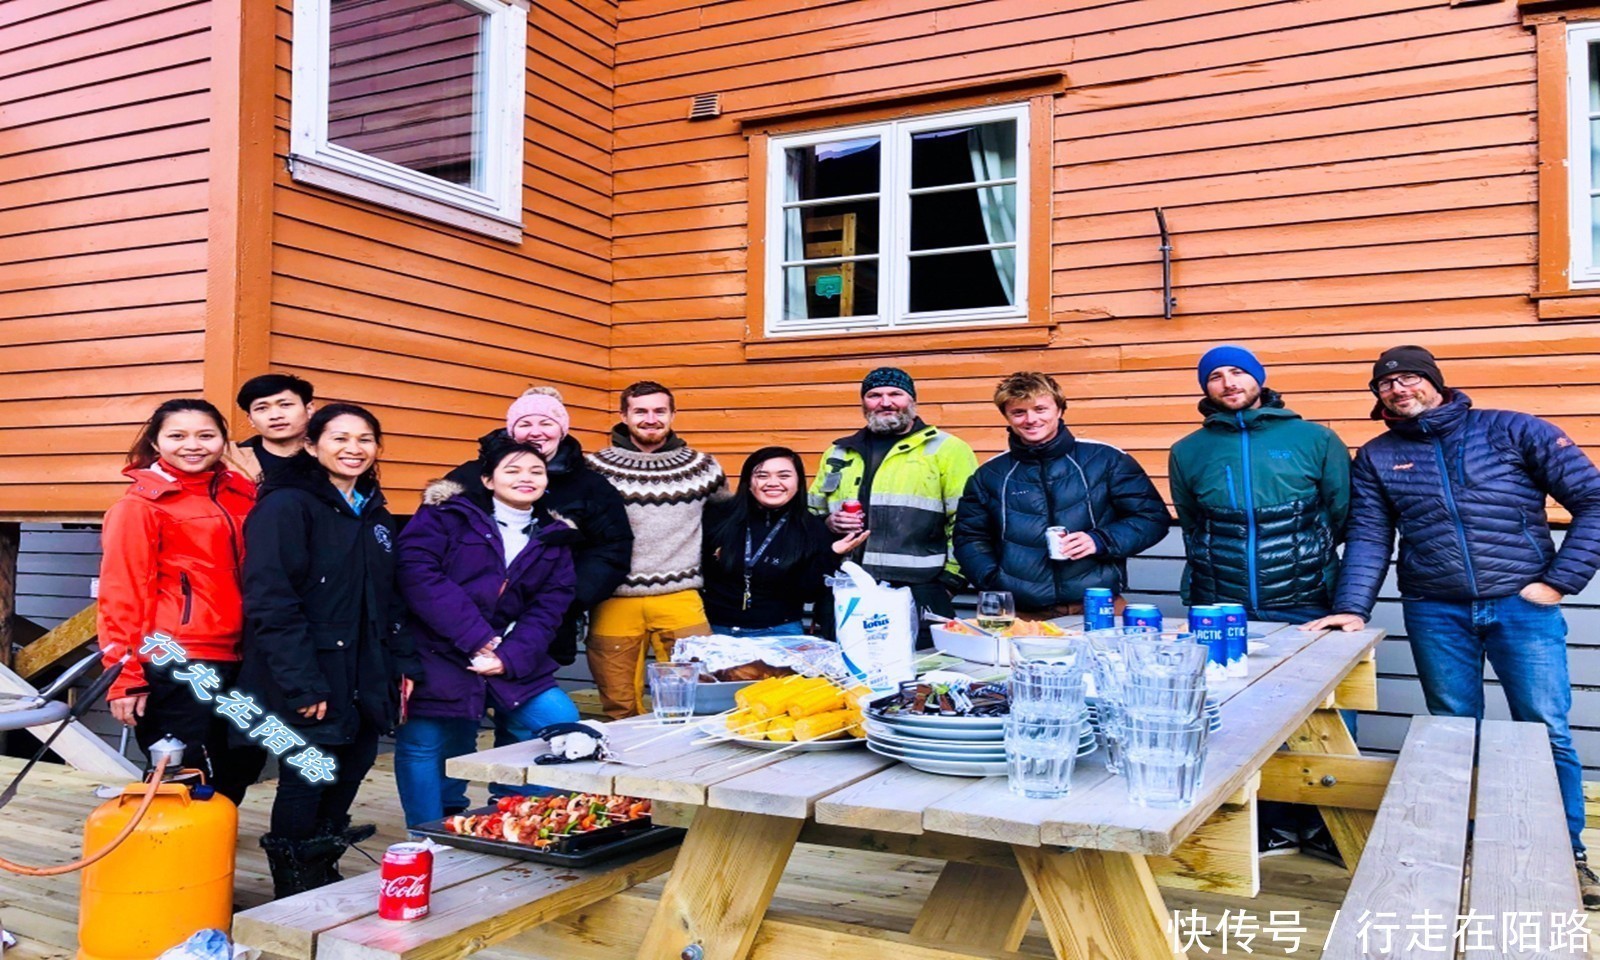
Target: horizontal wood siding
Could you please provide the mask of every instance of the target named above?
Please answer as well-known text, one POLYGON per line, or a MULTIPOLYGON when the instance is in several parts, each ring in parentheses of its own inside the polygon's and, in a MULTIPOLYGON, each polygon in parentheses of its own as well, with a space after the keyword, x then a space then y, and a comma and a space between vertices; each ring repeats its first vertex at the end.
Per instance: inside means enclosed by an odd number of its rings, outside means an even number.
MULTIPOLYGON (((893 362, 917 376, 922 416, 967 438, 984 456, 1004 449, 1004 435, 988 397, 1002 374, 1038 368, 1061 377, 1073 429, 1127 449, 1161 479, 1170 443, 1197 425, 1194 360, 1212 342, 1237 339, 1256 349, 1294 408, 1337 429, 1353 447, 1371 437, 1370 362, 1385 346, 1416 341, 1437 351, 1450 381, 1479 403, 1551 415, 1592 452, 1600 445, 1600 321, 1538 322, 1532 302, 1535 254, 1534 46, 1512 3, 1451 6, 1446 0, 1038 0, 900 0, 885 3, 765 0, 698 4, 633 0, 623 4, 618 43, 613 389, 644 375, 684 385, 682 433, 736 465, 763 442, 792 444, 813 462, 828 441, 859 426, 857 381, 870 367, 893 362), (1052 322, 1047 344, 1005 340, 1001 329, 954 338, 936 333, 781 341, 792 358, 752 360, 745 339, 762 321, 747 314, 749 140, 768 120, 741 128, 740 116, 794 113, 826 118, 831 101, 866 101, 942 84, 953 87, 1043 68, 1066 73, 1048 131, 1052 322), (1163 320, 1154 206, 1163 207, 1174 236, 1175 318, 1163 320), (719 91, 723 117, 687 122, 689 97, 719 91)), ((901 110, 937 111, 937 100, 901 110)))
POLYGON ((17 594, 17 614, 46 629, 52 629, 93 602, 95 581, 98 576, 101 553, 99 528, 89 526, 34 523, 24 523, 22 527, 18 563, 17 594))
MULTIPOLYGON (((0 372, 0 516, 34 513, 98 514, 123 486, 117 470, 137 425, 162 397, 200 392, 205 293, 210 4, 204 0, 99 0, 69 3, 14 0, 0 9, 0 372)), ((49 605, 42 593, 27 602, 49 605)))
MULTIPOLYGON (((1394 573, 1391 567, 1370 623, 1389 632, 1378 648, 1378 711, 1361 713, 1358 720, 1358 739, 1364 751, 1398 753, 1412 716, 1427 713, 1405 627, 1394 573)), ((1568 625, 1568 657, 1574 703, 1570 715, 1574 743, 1583 763, 1586 779, 1600 779, 1600 583, 1592 582, 1586 589, 1562 601, 1568 625)), ((1175 528, 1160 544, 1129 562, 1130 601, 1156 603, 1173 624, 1187 615, 1178 594, 1184 554, 1181 534, 1175 528)), ((1511 719, 1503 691, 1491 668, 1485 667, 1485 708, 1488 719, 1511 719)))
MULTIPOLYGON (((311 378, 322 397, 368 404, 382 419, 387 433, 385 483, 399 509, 409 512, 423 484, 474 453, 476 438, 501 422, 509 400, 534 382, 561 388, 580 438, 592 448, 609 424, 612 49, 616 4, 557 0, 532 5, 528 30, 524 215, 525 239, 512 245, 292 182, 280 165, 274 192, 271 367, 311 378)), ((290 116, 291 3, 278 3, 278 153, 287 154, 290 116)))

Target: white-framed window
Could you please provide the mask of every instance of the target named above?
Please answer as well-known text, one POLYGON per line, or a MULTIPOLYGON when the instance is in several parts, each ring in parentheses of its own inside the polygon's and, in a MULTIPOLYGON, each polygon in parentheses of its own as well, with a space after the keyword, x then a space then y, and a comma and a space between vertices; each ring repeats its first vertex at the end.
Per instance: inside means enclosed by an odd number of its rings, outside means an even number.
POLYGON ((1600 287, 1600 184, 1600 22, 1568 27, 1568 154, 1570 261, 1569 280, 1572 287, 1600 287))
POLYGON ((768 336, 982 323, 1014 323, 1026 320, 1028 280, 1029 134, 1026 103, 774 137, 768 141, 766 197, 765 326, 768 336))
POLYGON ((520 240, 522 195, 527 12, 526 0, 295 0, 293 32, 292 170, 295 178, 420 214, 503 236, 512 224, 520 240))

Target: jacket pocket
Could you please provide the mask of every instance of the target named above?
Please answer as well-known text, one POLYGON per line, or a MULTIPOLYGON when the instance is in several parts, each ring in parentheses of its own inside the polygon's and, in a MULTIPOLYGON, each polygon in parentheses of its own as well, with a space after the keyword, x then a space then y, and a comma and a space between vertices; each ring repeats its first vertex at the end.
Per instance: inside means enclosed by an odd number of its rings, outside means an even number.
POLYGON ((191 619, 193 607, 193 590, 188 574, 185 572, 180 574, 180 586, 183 600, 180 623, 187 626, 191 619))
POLYGON ((1521 524, 1523 535, 1542 562, 1547 564, 1554 558, 1547 555, 1544 547, 1532 533, 1525 515, 1521 519, 1521 524))

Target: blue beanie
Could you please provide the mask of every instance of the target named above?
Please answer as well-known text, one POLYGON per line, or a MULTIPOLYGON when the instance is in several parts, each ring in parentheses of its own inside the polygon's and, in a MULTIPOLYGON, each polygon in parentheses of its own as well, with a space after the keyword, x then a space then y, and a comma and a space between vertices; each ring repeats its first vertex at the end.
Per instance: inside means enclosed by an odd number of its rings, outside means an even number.
POLYGON ((897 388, 902 390, 914 399, 916 398, 916 390, 913 378, 904 371, 898 368, 885 366, 874 369, 863 379, 861 386, 861 394, 864 398, 866 393, 875 388, 897 388))
POLYGON ((1251 375, 1261 387, 1266 385, 1266 372, 1259 360, 1247 349, 1236 345, 1226 344, 1211 348, 1202 356, 1197 366, 1198 378, 1202 393, 1206 390, 1209 377, 1213 371, 1220 367, 1234 366, 1251 375))

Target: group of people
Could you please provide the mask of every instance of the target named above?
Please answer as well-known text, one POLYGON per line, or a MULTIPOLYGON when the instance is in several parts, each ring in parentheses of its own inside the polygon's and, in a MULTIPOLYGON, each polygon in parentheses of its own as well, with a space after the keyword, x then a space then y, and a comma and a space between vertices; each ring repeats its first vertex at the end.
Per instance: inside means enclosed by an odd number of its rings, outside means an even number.
MULTIPOLYGON (((1021 615, 1039 619, 1081 612, 1086 588, 1128 591, 1127 560, 1164 539, 1172 515, 1138 460, 1114 446, 1076 436, 1063 423, 1068 402, 1054 377, 1023 371, 1000 380, 993 400, 1008 430, 1008 450, 980 466, 966 441, 919 418, 916 381, 902 369, 872 369, 859 385, 864 427, 828 446, 809 484, 803 458, 788 447, 767 446, 746 457, 734 490, 714 456, 691 448, 673 429, 676 401, 669 387, 647 380, 624 389, 607 447, 585 454, 557 390, 537 386, 510 403, 504 426, 480 438, 477 456, 431 484, 403 529, 386 510, 377 478, 383 431, 372 412, 350 404, 317 404, 306 381, 278 374, 251 379, 237 399, 259 435, 230 445, 224 416, 202 400, 171 400, 157 408, 129 455, 130 490, 107 514, 100 599, 102 647, 111 661, 163 632, 338 761, 335 778, 280 777, 266 848, 279 896, 332 881, 338 856, 364 832, 350 826, 349 807, 385 733, 395 732, 395 775, 409 825, 466 808, 466 784, 444 776, 445 759, 471 751, 487 716, 497 745, 528 739, 543 725, 577 718, 555 675, 583 649, 608 717, 643 713, 643 664, 686 635, 802 634, 806 606, 825 595, 824 578, 850 557, 887 585, 909 587, 920 608, 951 616, 956 592, 1010 590, 1021 615)), ((1167 476, 1186 551, 1184 603, 1242 602, 1252 618, 1358 630, 1372 613, 1397 532, 1405 623, 1431 713, 1482 716, 1484 658, 1494 665, 1515 717, 1548 728, 1586 906, 1600 908, 1600 883, 1584 861, 1581 767, 1572 745, 1561 597, 1580 591, 1600 566, 1600 472, 1558 427, 1527 414, 1475 409, 1421 346, 1394 347, 1377 359, 1369 385, 1385 432, 1351 456, 1337 434, 1292 412, 1249 350, 1224 344, 1198 361, 1201 427, 1171 446, 1167 476), (1547 495, 1571 512, 1572 526, 1558 551, 1544 510, 1547 495)), ((130 664, 112 692, 111 710, 146 746, 167 733, 184 740, 219 791, 237 801, 260 773, 266 752, 152 658, 130 664)), ((830 604, 818 602, 811 630, 827 634, 830 604)))

